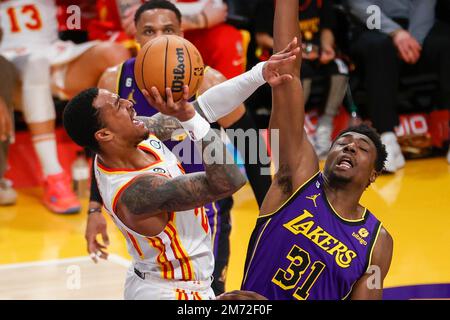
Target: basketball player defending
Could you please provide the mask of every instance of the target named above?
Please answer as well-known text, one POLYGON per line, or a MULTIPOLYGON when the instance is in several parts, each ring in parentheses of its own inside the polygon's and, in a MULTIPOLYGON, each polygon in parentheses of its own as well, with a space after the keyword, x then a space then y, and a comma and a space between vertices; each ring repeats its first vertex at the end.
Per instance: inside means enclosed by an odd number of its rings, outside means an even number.
POLYGON ((57 8, 54 0, 5 0, 0 2, 0 27, 3 31, 3 40, 0 45, 0 53, 17 67, 20 73, 22 82, 22 110, 30 131, 34 148, 40 163, 45 181, 43 201, 47 208, 56 213, 74 213, 80 210, 80 203, 71 189, 70 177, 65 173, 58 159, 56 140, 54 129, 56 115, 52 95, 67 100, 82 90, 96 85, 101 75, 106 69, 123 61, 129 57, 128 51, 120 45, 112 43, 89 42, 77 45, 69 41, 58 41, 57 8))
MULTIPOLYGON (((386 151, 378 136, 372 129, 365 126, 352 127, 342 132, 332 144, 323 172, 319 171, 318 159, 304 131, 304 101, 300 78, 300 55, 294 65, 284 66, 280 72, 293 74, 294 80, 273 88, 273 109, 269 129, 279 129, 280 145, 279 168, 264 202, 249 245, 242 289, 255 292, 269 299, 381 299, 384 279, 390 266, 393 249, 393 239, 372 213, 358 203, 367 186, 374 182, 384 166, 386 151)), ((298 12, 299 0, 277 1, 274 28, 275 53, 288 44, 292 38, 299 36, 298 12)), ((234 292, 227 295, 235 298, 248 298, 248 292, 234 292)), ((226 293, 222 298, 228 298, 226 293)))

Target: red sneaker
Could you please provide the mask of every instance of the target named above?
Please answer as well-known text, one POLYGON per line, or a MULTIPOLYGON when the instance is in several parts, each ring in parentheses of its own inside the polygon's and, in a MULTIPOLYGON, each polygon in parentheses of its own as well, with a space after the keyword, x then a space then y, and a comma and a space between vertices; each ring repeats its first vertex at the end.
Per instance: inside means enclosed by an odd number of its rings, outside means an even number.
POLYGON ((50 210, 55 213, 66 214, 71 214, 80 212, 81 208, 81 204, 72 190, 69 177, 63 172, 62 173, 48 176, 45 182, 44 191, 44 196, 43 201, 45 206, 50 210))

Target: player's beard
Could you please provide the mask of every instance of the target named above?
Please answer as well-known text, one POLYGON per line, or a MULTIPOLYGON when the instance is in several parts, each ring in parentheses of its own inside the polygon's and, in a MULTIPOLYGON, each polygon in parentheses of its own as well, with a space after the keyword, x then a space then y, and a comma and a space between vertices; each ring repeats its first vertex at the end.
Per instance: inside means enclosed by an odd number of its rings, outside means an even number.
POLYGON ((346 185, 352 182, 352 177, 345 176, 335 172, 334 170, 331 170, 328 175, 330 184, 335 185, 346 185))

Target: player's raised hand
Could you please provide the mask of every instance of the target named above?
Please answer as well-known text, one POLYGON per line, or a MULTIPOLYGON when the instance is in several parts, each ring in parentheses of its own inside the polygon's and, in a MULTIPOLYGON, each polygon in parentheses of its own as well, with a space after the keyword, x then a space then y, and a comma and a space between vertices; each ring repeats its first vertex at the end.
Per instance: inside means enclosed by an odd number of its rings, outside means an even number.
POLYGON ((296 36, 288 45, 285 49, 271 56, 264 66, 263 71, 263 77, 271 87, 275 87, 293 79, 293 76, 290 74, 284 74, 280 73, 280 68, 289 63, 294 63, 301 51, 298 45, 298 41, 296 36))
POLYGON ((107 260, 108 254, 105 250, 109 244, 109 238, 107 232, 107 224, 105 219, 101 212, 97 212, 89 214, 85 234, 85 238, 87 242, 87 249, 90 256, 93 261, 97 263, 99 258, 107 260), (97 235, 101 235, 103 244, 99 243, 97 239, 97 235))
POLYGON ((146 90, 141 90, 147 100, 148 103, 159 111, 163 114, 174 117, 183 122, 190 120, 195 114, 195 110, 192 104, 188 101, 189 97, 189 88, 186 84, 183 87, 183 94, 182 98, 178 101, 174 103, 172 92, 170 88, 166 88, 166 99, 165 101, 155 86, 150 89, 150 93, 146 90))
POLYGON ((268 300, 267 298, 257 293, 252 291, 248 291, 234 290, 235 291, 227 292, 222 294, 217 297, 217 300, 268 300))

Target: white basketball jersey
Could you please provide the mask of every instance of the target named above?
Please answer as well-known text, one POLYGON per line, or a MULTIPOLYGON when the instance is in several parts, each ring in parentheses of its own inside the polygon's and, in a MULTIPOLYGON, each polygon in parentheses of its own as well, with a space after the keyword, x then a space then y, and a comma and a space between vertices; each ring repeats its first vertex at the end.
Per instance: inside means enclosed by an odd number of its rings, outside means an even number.
POLYGON ((143 169, 133 171, 120 169, 117 170, 106 168, 95 159, 95 175, 105 207, 126 239, 129 253, 133 258, 135 267, 141 271, 150 273, 154 276, 164 279, 192 281, 196 280, 200 281, 209 280, 212 275, 214 267, 214 259, 208 220, 203 207, 181 212, 170 213, 170 219, 164 230, 156 236, 148 237, 137 233, 124 225, 115 213, 115 207, 122 192, 133 179, 143 174, 155 174, 162 175, 172 178, 184 174, 181 165, 169 149, 159 140, 155 136, 151 136, 140 144, 139 148, 154 155, 157 161, 143 169))
POLYGON ((0 50, 14 49, 18 50, 22 49, 26 50, 31 48, 48 46, 58 40, 57 8, 54 0, 7 0, 0 2, 0 25, 3 31, 3 39, 0 45, 0 50))

